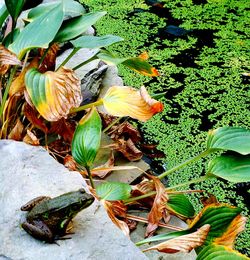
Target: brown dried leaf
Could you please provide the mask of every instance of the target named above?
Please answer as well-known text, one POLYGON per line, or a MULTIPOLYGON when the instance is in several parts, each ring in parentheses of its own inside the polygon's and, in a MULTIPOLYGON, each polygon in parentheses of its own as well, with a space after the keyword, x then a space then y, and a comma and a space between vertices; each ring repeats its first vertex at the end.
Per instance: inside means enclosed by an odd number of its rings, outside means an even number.
POLYGON ((24 106, 23 112, 25 116, 29 121, 32 125, 41 130, 45 133, 48 133, 48 129, 45 123, 43 118, 41 118, 37 111, 32 108, 27 102, 24 106))
POLYGON ((207 236, 210 229, 210 225, 206 224, 197 230, 196 232, 178 237, 169 240, 159 244, 151 247, 145 250, 144 251, 144 252, 152 250, 156 250, 160 252, 169 253, 183 252, 186 253, 190 252, 193 249, 197 247, 202 246, 205 241, 207 236))
POLYGON ((129 139, 126 141, 122 139, 120 139, 111 147, 114 149, 120 152, 130 161, 136 161, 141 159, 143 155, 141 151, 135 146, 131 139, 129 139))
POLYGON ((7 71, 9 67, 9 65, 22 65, 22 63, 17 57, 17 56, 2 45, 0 45, 0 75, 4 75, 7 71))
POLYGON ((209 194, 209 197, 202 197, 200 200, 204 207, 209 205, 212 204, 216 203, 217 205, 218 201, 217 199, 213 194, 209 194))
POLYGON ((145 51, 138 56, 138 57, 144 60, 148 60, 149 59, 149 55, 147 51, 145 51))
POLYGON ((16 140, 17 141, 21 141, 22 139, 22 135, 24 128, 23 124, 22 123, 19 118, 18 118, 14 127, 11 131, 9 135, 8 134, 8 139, 16 140))
POLYGON ((165 192, 165 187, 157 177, 151 176, 151 178, 153 181, 155 185, 156 193, 157 193, 154 200, 153 206, 151 209, 151 210, 148 215, 148 221, 149 223, 146 230, 145 236, 148 237, 153 235, 158 226, 158 224, 163 217, 164 213, 165 215, 166 205, 167 200, 168 202, 168 197, 166 191, 165 192))
POLYGON ((64 163, 63 163, 65 167, 72 171, 76 171, 77 169, 77 164, 72 156, 67 154, 64 158, 64 163))
POLYGON ((92 172, 92 176, 101 178, 105 178, 107 175, 108 174, 112 171, 111 169, 105 170, 102 169, 105 168, 109 168, 114 166, 114 155, 112 150, 110 153, 110 155, 108 161, 104 164, 93 169, 94 171, 92 172))
POLYGON ((121 218, 126 218, 127 206, 121 201, 113 201, 109 203, 113 204, 112 205, 112 208, 115 215, 116 216, 123 217, 121 218))
MULTIPOLYGON (((51 70, 49 71, 54 71, 55 69, 56 59, 58 51, 60 48, 58 44, 56 43, 54 43, 49 49, 42 63, 39 68, 39 71, 44 73, 45 72, 51 70)), ((41 57, 44 55, 45 51, 45 49, 39 49, 39 53, 41 57)))
POLYGON ((24 142, 31 145, 38 146, 40 144, 39 139, 34 135, 36 134, 34 134, 29 130, 27 130, 27 133, 23 139, 24 142))
POLYGON ((129 237, 129 233, 130 233, 128 225, 123 221, 118 219, 117 217, 116 219, 115 212, 114 214, 112 203, 109 202, 104 200, 101 200, 101 201, 109 216, 113 223, 120 229, 121 229, 124 234, 128 237, 129 237))
POLYGON ((247 218, 243 216, 239 215, 237 217, 233 219, 226 231, 227 232, 224 232, 222 236, 215 239, 214 243, 219 245, 223 245, 233 249, 235 240, 237 236, 240 232, 244 231, 247 218))
POLYGON ((73 121, 67 120, 63 118, 55 122, 52 122, 51 127, 51 128, 49 131, 49 133, 56 133, 60 135, 64 140, 66 142, 71 143, 74 133, 76 127, 76 123, 73 121))

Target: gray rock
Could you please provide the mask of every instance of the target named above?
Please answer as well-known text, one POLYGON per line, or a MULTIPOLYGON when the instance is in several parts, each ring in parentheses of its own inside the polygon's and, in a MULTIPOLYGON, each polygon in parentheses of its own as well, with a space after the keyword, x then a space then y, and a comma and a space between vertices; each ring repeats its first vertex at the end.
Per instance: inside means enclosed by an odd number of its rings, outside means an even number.
POLYGON ((1 226, 0 233, 0 259, 29 260, 38 259, 36 260, 45 259, 49 260, 58 259, 62 260, 73 259, 112 259, 116 260, 123 259, 147 259, 144 254, 139 251, 130 240, 126 238, 120 230, 111 222, 102 206, 95 202, 88 208, 79 213, 74 219, 73 224, 73 234, 69 240, 58 240, 59 246, 55 244, 47 244, 37 240, 27 234, 19 225, 24 221, 26 213, 20 211, 20 207, 29 200, 40 195, 57 196, 66 192, 79 189, 86 184, 83 179, 77 172, 69 172, 65 167, 54 160, 43 148, 30 146, 21 142, 9 141, 0 141, 0 209, 1 207, 0 222, 1 226))

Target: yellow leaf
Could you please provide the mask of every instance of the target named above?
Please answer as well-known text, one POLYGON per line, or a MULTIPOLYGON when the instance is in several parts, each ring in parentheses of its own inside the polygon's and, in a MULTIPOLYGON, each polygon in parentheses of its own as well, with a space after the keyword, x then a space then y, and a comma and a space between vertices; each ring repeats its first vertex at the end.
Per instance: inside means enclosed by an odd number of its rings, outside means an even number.
POLYGON ((107 92, 103 98, 103 105, 107 112, 109 114, 120 117, 127 116, 143 121, 147 121, 149 119, 154 115, 162 111, 163 109, 163 104, 155 99, 152 99, 144 87, 139 90, 130 87, 126 87, 112 86, 107 92))

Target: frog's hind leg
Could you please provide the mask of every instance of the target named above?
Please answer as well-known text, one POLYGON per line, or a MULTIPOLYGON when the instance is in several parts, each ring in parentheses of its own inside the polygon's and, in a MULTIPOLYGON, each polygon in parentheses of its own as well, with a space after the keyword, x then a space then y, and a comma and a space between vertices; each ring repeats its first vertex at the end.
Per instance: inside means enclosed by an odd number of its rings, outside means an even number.
POLYGON ((29 211, 35 206, 43 201, 50 200, 51 198, 47 196, 41 196, 37 197, 31 200, 21 207, 21 210, 24 211, 29 211))
POLYGON ((40 221, 34 221, 30 223, 26 222, 22 223, 22 228, 28 233, 35 238, 40 240, 45 241, 49 243, 53 243, 54 241, 54 237, 52 232, 49 228, 44 222, 40 221))

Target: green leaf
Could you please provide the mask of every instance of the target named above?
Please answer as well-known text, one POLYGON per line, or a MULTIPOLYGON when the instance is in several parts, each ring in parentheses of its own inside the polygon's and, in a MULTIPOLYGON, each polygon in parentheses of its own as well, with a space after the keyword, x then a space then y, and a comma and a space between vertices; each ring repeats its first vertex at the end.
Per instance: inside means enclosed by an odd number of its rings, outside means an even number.
POLYGON ((243 155, 246 155, 250 153, 250 130, 244 128, 236 127, 222 127, 211 131, 209 131, 208 135, 207 144, 207 148, 210 150, 229 150, 237 152, 243 155))
POLYGON ((5 4, 10 14, 14 21, 16 21, 22 10, 23 6, 25 2, 25 0, 5 0, 5 4))
POLYGON ((208 176, 214 175, 216 176, 235 183, 244 182, 249 182, 250 180, 250 156, 230 155, 224 155, 217 157, 212 160, 209 162, 208 171, 208 176))
POLYGON ((205 244, 209 244, 213 242, 216 238, 221 237, 228 228, 233 220, 239 215, 242 210, 239 208, 231 206, 224 204, 211 204, 204 208, 197 216, 191 224, 190 229, 191 233, 195 231, 206 224, 210 224, 210 231, 208 234, 205 244))
POLYGON ((135 244, 138 246, 142 245, 146 243, 155 242, 164 240, 165 241, 178 237, 184 235, 188 234, 191 232, 188 230, 182 230, 184 231, 179 231, 166 233, 158 235, 151 237, 148 238, 138 242, 135 244))
POLYGON ((19 28, 15 28, 12 35, 11 31, 5 38, 4 38, 2 42, 5 47, 8 48, 9 45, 16 40, 16 39, 20 33, 20 29, 19 28))
POLYGON ((118 42, 123 41, 123 38, 117 36, 111 35, 106 35, 104 36, 99 37, 95 36, 84 36, 80 37, 75 40, 71 41, 71 42, 75 48, 87 48, 91 49, 98 48, 106 47, 113 44, 118 42))
POLYGON ((169 199, 167 203, 167 208, 170 212, 171 213, 180 217, 181 218, 193 218, 195 214, 195 211, 192 205, 187 197, 183 194, 168 194, 169 199))
POLYGON ((213 244, 203 248, 201 252, 198 255, 196 259, 199 260, 240 260, 244 260, 249 259, 249 258, 230 248, 224 246, 213 244))
MULTIPOLYGON (((69 16, 73 17, 74 16, 78 16, 85 13, 85 10, 81 4, 73 0, 65 0, 63 1, 64 7, 63 5, 64 14, 65 16, 69 16)), ((31 21, 37 18, 41 15, 45 13, 45 12, 49 12, 58 5, 61 1, 54 1, 56 2, 42 4, 30 10, 30 11, 28 14, 28 20, 31 21)))
POLYGON ((74 136, 72 142, 72 155, 76 162, 82 166, 89 168, 93 163, 95 159, 98 150, 100 146, 101 136, 101 131, 102 125, 100 117, 94 106, 80 121, 75 131, 74 136))
POLYGON ((130 196, 131 189, 132 189, 130 185, 126 183, 114 182, 106 182, 96 187, 96 192, 99 197, 105 200, 113 201, 118 200, 124 200, 129 198, 130 196))
POLYGON ((5 3, 0 9, 0 28, 2 28, 2 26, 6 19, 9 14, 8 10, 7 9, 5 3))
POLYGON ((62 4, 59 4, 49 12, 45 13, 35 20, 26 26, 21 32, 13 43, 8 48, 17 55, 20 60, 28 50, 34 48, 47 48, 52 40, 53 40, 61 25, 63 20, 63 11, 62 4))
POLYGON ((120 58, 113 54, 108 51, 104 50, 103 50, 101 51, 97 54, 97 56, 98 58, 103 61, 109 65, 118 65, 120 64, 126 60, 128 59, 126 58, 120 58))
POLYGON ((81 16, 66 20, 62 25, 62 26, 59 31, 54 40, 54 42, 59 42, 59 43, 67 41, 77 37, 78 36, 84 33, 90 26, 94 24, 102 17, 107 13, 105 12, 93 12, 95 13, 90 13, 84 14, 81 16))

